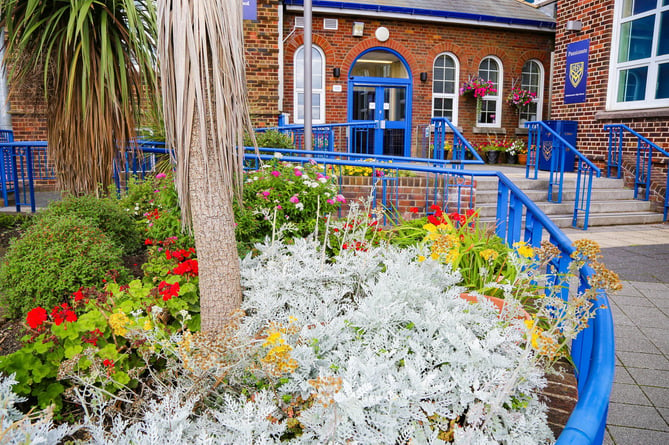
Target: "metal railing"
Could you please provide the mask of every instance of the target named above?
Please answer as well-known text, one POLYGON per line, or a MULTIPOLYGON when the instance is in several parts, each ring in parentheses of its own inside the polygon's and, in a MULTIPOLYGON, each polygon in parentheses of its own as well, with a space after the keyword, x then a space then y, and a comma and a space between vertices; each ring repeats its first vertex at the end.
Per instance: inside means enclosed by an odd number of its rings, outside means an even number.
POLYGON ((0 179, 4 205, 9 206, 9 193, 13 193, 17 213, 21 211, 21 206, 30 206, 32 212, 36 212, 35 195, 35 181, 55 180, 55 174, 47 159, 47 141, 14 141, 0 143, 0 179))
MULTIPOLYGON (((404 163, 388 163, 386 157, 379 156, 372 162, 362 160, 364 154, 268 149, 263 150, 283 153, 283 160, 291 162, 315 162, 322 165, 325 171, 331 167, 359 166, 388 172, 380 176, 373 174, 374 178, 398 178, 398 170, 408 170, 431 179, 427 183, 424 203, 414 202, 417 207, 423 205, 426 214, 432 204, 439 204, 444 208, 461 212, 466 208, 474 208, 473 196, 478 178, 496 178, 498 183, 498 199, 496 213, 496 233, 509 245, 523 241, 534 247, 540 246, 543 239, 548 238, 560 251, 560 256, 550 264, 546 272, 557 277, 568 272, 574 248, 566 235, 509 179, 499 171, 478 171, 448 168, 446 160, 424 159, 417 162, 403 158, 404 163)), ((597 309, 596 316, 572 344, 571 353, 576 368, 579 394, 577 403, 564 429, 558 438, 557 444, 596 445, 602 444, 615 366, 613 323, 607 295, 603 290, 599 290, 594 304, 597 309)), ((143 156, 136 156, 137 162, 129 161, 124 166, 125 170, 140 177, 149 173, 150 162, 146 162, 146 154, 169 154, 167 149, 144 144, 143 156)), ((564 283, 563 298, 569 298, 570 291, 583 292, 590 287, 589 279, 595 272, 586 265, 578 270, 578 283, 564 283)), ((375 189, 380 185, 382 203, 388 204, 393 200, 392 193, 393 186, 385 187, 375 179, 372 183, 375 189)), ((274 154, 263 154, 247 153, 246 160, 251 163, 274 158, 274 154)))
POLYGON ((562 203, 566 151, 569 150, 574 153, 577 165, 576 189, 572 223, 573 227, 578 228, 579 213, 583 214, 583 231, 588 229, 593 179, 593 175, 601 177, 601 170, 552 128, 540 121, 525 122, 528 132, 528 160, 526 166, 526 179, 538 179, 540 150, 547 146, 552 152, 550 159, 550 168, 547 198, 549 202, 562 203), (544 140, 543 133, 550 134, 550 140, 544 140))
MULTIPOLYGON (((645 189, 643 200, 648 201, 650 198, 653 168, 653 155, 655 150, 658 155, 663 155, 669 159, 669 153, 655 144, 626 125, 622 124, 608 124, 603 127, 609 132, 608 146, 607 169, 607 177, 611 177, 611 171, 614 167, 617 171, 616 178, 621 178, 623 167, 623 150, 626 146, 625 135, 626 132, 632 136, 632 140, 628 148, 631 150, 635 145, 636 151, 636 158, 634 186, 634 199, 639 199, 639 188, 642 187, 645 189), (634 145, 634 137, 637 141, 634 145)), ((669 174, 668 172, 665 187, 664 209, 663 220, 666 222, 669 210, 669 174)))
MULTIPOLYGON (((332 151, 355 153, 370 154, 374 154, 374 139, 373 130, 377 128, 377 121, 354 121, 356 122, 338 123, 315 125, 312 128, 312 148, 316 151, 332 151)), ((292 124, 273 127, 256 129, 256 132, 265 132, 271 130, 275 130, 288 135, 292 140, 296 149, 302 150, 304 146, 304 124, 292 124)))
POLYGON ((462 168, 462 161, 465 161, 468 155, 473 159, 482 164, 484 162, 472 145, 446 117, 431 118, 431 125, 434 129, 432 146, 433 148, 432 158, 437 159, 444 160, 446 151, 452 151, 452 162, 455 168, 462 168), (448 141, 452 136, 452 142, 448 141))
POLYGON ((113 178, 117 191, 119 194, 126 189, 130 180, 134 177, 143 181, 146 175, 154 171, 159 157, 170 157, 171 155, 165 147, 165 143, 161 142, 142 140, 138 140, 136 146, 130 146, 125 150, 114 160, 113 169, 113 178))

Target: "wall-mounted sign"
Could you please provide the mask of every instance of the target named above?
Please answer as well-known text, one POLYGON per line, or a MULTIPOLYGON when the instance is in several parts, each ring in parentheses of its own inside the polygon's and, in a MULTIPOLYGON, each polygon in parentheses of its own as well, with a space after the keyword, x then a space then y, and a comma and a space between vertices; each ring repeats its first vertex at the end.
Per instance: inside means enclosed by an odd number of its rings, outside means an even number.
POLYGON ((564 104, 578 103, 586 102, 586 92, 590 39, 572 43, 567 46, 566 63, 566 70, 564 94, 564 104))
POLYGON ((243 10, 243 20, 257 20, 257 0, 242 0, 243 10))

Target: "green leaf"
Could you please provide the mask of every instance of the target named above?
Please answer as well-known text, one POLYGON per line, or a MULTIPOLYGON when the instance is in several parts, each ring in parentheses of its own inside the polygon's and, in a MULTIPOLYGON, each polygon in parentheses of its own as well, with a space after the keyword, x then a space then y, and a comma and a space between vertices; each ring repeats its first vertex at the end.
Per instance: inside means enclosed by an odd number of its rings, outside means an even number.
POLYGON ((65 347, 64 354, 65 354, 65 358, 70 359, 72 358, 83 351, 83 346, 80 344, 72 344, 74 345, 69 345, 65 347))

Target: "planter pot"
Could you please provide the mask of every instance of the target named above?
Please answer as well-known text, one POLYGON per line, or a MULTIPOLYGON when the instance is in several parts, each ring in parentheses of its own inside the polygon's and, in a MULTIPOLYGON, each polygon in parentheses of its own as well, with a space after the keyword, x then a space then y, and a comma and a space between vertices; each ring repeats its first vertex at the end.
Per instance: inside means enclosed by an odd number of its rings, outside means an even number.
POLYGON ((502 164, 507 163, 507 153, 505 152, 499 152, 498 159, 498 163, 502 164))
POLYGON ((527 161, 527 154, 518 154, 518 163, 522 165, 525 165, 527 161))
POLYGON ((497 151, 487 151, 486 154, 487 163, 490 164, 496 164, 498 161, 499 156, 499 152, 497 151))
POLYGON ((518 155, 515 155, 507 154, 507 163, 512 164, 518 164, 518 155))
MULTIPOLYGON (((478 297, 474 295, 467 293, 461 293, 459 297, 472 303, 477 303, 479 300, 479 298, 483 298, 493 303, 497 308, 500 313, 502 313, 504 309, 505 304, 505 300, 497 297, 487 296, 478 297)), ((531 316, 524 309, 521 314, 517 315, 515 318, 526 320, 531 320, 531 316)))

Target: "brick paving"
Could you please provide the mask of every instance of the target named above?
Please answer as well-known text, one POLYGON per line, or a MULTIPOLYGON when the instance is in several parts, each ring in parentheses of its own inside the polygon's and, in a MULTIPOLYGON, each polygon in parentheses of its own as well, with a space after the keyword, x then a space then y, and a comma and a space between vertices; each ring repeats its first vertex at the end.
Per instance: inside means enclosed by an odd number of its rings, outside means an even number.
POLYGON ((616 341, 616 370, 609 408, 604 445, 669 445, 669 224, 657 225, 594 227, 585 232, 573 229, 563 229, 570 239, 588 238, 597 241, 602 248, 603 260, 609 268, 618 273, 623 281, 623 290, 610 298, 616 341))

